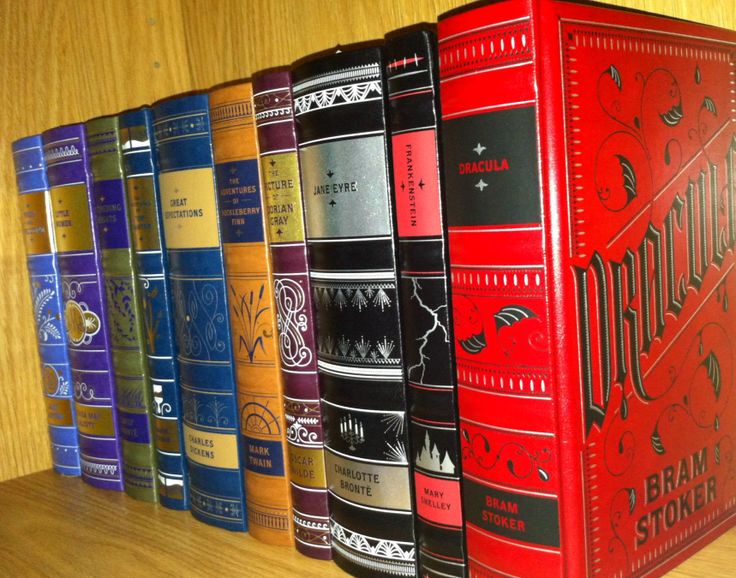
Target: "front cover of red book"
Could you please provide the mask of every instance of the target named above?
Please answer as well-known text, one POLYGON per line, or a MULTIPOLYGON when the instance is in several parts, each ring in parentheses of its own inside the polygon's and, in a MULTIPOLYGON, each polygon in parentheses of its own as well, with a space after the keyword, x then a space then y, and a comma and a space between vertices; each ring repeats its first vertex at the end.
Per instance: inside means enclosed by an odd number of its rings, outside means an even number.
POLYGON ((444 155, 470 576, 654 576, 665 572, 734 524, 736 509, 736 302, 736 165, 736 33, 691 23, 582 3, 533 0, 500 2, 450 14, 439 25, 444 155))

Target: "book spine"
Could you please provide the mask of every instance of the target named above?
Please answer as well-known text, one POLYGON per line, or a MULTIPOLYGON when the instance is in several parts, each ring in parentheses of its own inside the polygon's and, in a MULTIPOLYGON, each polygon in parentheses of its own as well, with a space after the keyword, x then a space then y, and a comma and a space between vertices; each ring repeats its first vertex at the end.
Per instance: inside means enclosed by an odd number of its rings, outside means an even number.
POLYGON ((135 282, 131 240, 122 166, 122 152, 120 143, 119 120, 115 115, 87 121, 86 128, 91 169, 93 178, 92 195, 96 226, 94 230, 102 253, 102 263, 116 392, 116 400, 123 454, 123 473, 126 492, 133 498, 156 502, 155 471, 155 457, 152 446, 150 416, 151 386, 146 363, 141 322, 142 318, 138 292, 135 282))
POLYGON ((55 241, 57 248, 73 390, 74 406, 77 422, 82 478, 89 484, 104 489, 123 490, 122 453, 115 402, 115 387, 100 248, 94 233, 96 222, 91 193, 92 179, 84 125, 76 124, 53 129, 43 133, 44 156, 50 188, 55 241))
POLYGON ((537 132, 538 102, 535 78, 535 39, 530 2, 504 2, 450 16, 439 23, 439 44, 444 172, 447 190, 447 215, 462 451, 463 493, 470 575, 484 578, 501 575, 558 576, 564 575, 560 536, 558 442, 548 318, 549 313, 537 132))
POLYGON ((306 229, 317 332, 317 354, 325 429, 325 451, 333 554, 337 564, 352 574, 378 576, 415 576, 416 564, 406 400, 398 304, 396 251, 391 206, 383 54, 380 48, 365 48, 332 55, 301 65, 294 70, 294 104, 304 196, 306 229))
POLYGON ((241 468, 241 442, 223 258, 220 234, 207 94, 195 94, 161 102, 153 107, 155 147, 159 170, 159 183, 165 242, 168 256, 183 414, 184 446, 189 465, 191 511, 196 518, 209 524, 243 532, 246 528, 243 474, 241 468))
POLYGON ((268 544, 289 545, 293 543, 289 483, 285 465, 285 447, 286 441, 283 404, 283 388, 279 366, 276 318, 274 310, 270 256, 265 237, 251 83, 245 82, 215 90, 209 95, 213 145, 229 305, 236 372, 241 429, 245 446, 245 478, 249 533, 268 544))
POLYGON ((46 407, 53 466, 54 470, 62 475, 81 476, 79 449, 71 385, 72 380, 63 315, 62 295, 56 246, 54 236, 49 187, 43 155, 42 138, 37 135, 16 140, 12 146, 14 164, 15 168, 31 292, 38 350, 41 366, 42 384, 46 407))
POLYGON ((435 34, 428 30, 419 30, 386 38, 386 66, 393 159, 394 199, 396 210, 399 247, 401 309, 410 415, 410 435, 412 440, 419 575, 428 577, 465 576, 464 537, 461 494, 460 445, 458 433, 456 387, 452 333, 449 315, 449 280, 442 204, 444 196, 439 168, 438 147, 438 111, 436 40, 435 34))
POLYGON ((279 334, 279 356, 284 388, 284 408, 287 427, 287 447, 296 547, 302 554, 321 559, 331 559, 329 516, 324 449, 324 437, 318 375, 311 285, 309 281, 299 163, 297 151, 290 72, 272 72, 253 79, 254 111, 256 121, 264 201, 266 205, 266 227, 272 257, 273 285, 279 334))
POLYGON ((156 452, 158 498, 161 504, 169 508, 183 510, 189 508, 189 477, 183 449, 182 412, 178 367, 176 363, 173 324, 173 310, 170 285, 167 276, 168 266, 163 239, 163 230, 157 171, 151 149, 153 134, 152 116, 149 107, 120 114, 120 129, 124 168, 127 205, 133 246, 137 289, 140 294, 147 366, 152 388, 152 427, 153 441, 156 452))

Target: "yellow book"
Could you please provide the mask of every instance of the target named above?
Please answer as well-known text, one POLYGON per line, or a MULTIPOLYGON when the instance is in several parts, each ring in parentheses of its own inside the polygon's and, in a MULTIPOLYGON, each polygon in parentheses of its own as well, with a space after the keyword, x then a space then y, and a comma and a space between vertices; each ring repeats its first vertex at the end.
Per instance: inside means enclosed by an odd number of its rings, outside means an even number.
POLYGON ((294 542, 289 482, 285 464, 286 431, 283 407, 283 387, 279 363, 276 318, 272 290, 272 275, 269 250, 264 233, 263 206, 259 181, 258 154, 252 100, 252 84, 247 82, 216 89, 210 93, 210 107, 220 220, 227 280, 227 293, 236 371, 241 433, 244 437, 246 499, 249 530, 254 537, 272 544, 290 545, 294 542))

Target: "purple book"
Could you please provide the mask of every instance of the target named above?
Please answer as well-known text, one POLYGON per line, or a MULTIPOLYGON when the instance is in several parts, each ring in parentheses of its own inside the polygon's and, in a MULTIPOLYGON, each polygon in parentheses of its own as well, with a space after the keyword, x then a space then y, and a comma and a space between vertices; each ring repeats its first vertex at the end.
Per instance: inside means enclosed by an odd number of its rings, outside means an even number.
POLYGON ((95 220, 90 193, 92 180, 84 124, 77 124, 55 128, 43 133, 43 146, 51 195, 55 238, 57 246, 64 312, 80 450, 82 477, 89 484, 104 489, 123 490, 121 445, 118 433, 118 421, 114 405, 115 391, 101 262, 101 252, 94 234, 95 220))
POLYGON ((326 483, 323 433, 310 285, 309 281, 299 166, 292 106, 291 81, 289 72, 271 72, 253 79, 254 107, 260 153, 261 175, 267 214, 267 227, 272 256, 274 287, 279 333, 279 351, 283 378, 289 461, 289 473, 292 492, 296 547, 302 554, 321 559, 331 559, 328 500, 326 483))

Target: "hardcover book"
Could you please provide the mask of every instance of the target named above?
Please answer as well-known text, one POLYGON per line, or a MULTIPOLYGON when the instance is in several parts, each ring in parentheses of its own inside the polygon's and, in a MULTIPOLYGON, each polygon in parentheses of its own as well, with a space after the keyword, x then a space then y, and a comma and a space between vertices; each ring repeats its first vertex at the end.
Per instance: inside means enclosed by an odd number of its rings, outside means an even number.
POLYGON ((64 327, 62 295, 56 245, 53 233, 52 209, 41 136, 36 135, 17 140, 12 145, 13 157, 19 196, 18 201, 20 206, 38 349, 41 365, 41 377, 46 406, 53 467, 56 472, 64 475, 81 476, 79 449, 72 393, 72 380, 67 345, 67 337, 64 327))
POLYGON ((325 450, 333 555, 339 566, 353 574, 363 576, 415 576, 416 563, 406 399, 399 314, 391 192, 382 49, 369 46, 325 56, 297 65, 293 73, 294 114, 296 119, 302 179, 306 229, 317 334, 317 359, 325 427, 325 450))
POLYGON ((159 169, 160 198, 174 312, 174 324, 182 401, 184 442, 190 477, 190 503, 192 514, 199 520, 231 530, 244 531, 246 526, 239 418, 219 221, 207 94, 193 94, 162 101, 153 107, 155 151, 159 169))
POLYGON ((289 545, 293 543, 293 530, 289 484, 284 458, 286 438, 283 403, 283 388, 279 363, 276 320, 274 309, 270 255, 265 238, 251 82, 242 82, 213 90, 210 94, 210 108, 220 222, 227 279, 227 290, 236 373, 241 432, 245 448, 244 461, 249 532, 256 538, 272 544, 289 545))
POLYGON ((433 31, 423 28, 391 34, 386 38, 386 68, 393 161, 393 195, 396 212, 399 249, 399 277, 406 377, 408 385, 410 434, 411 438, 419 575, 425 577, 465 576, 464 540, 460 475, 460 459, 453 341, 449 318, 449 285, 444 226, 442 181, 439 170, 438 141, 439 110, 437 76, 436 37, 433 31))
POLYGON ((326 482, 323 432, 315 340, 313 305, 308 270, 300 176, 293 111, 290 73, 286 71, 265 73, 253 79, 253 100, 257 131, 267 233, 272 256, 273 286, 278 327, 279 356, 284 387, 284 405, 287 439, 288 467, 293 505, 293 518, 296 550, 314 558, 331 559, 328 500, 326 482))
POLYGON ((54 235, 57 249, 64 310, 63 315, 68 344, 75 414, 77 423, 82 478, 86 482, 102 489, 123 490, 122 452, 115 401, 115 383, 102 268, 102 251, 94 232, 97 223, 92 201, 92 176, 84 124, 74 124, 47 130, 42 136, 44 153, 51 196, 54 235))
POLYGON ((135 499, 156 502, 155 457, 151 436, 151 385, 145 355, 140 297, 135 281, 131 236, 123 175, 123 165, 118 116, 107 116, 86 121, 86 129, 91 169, 93 178, 92 189, 93 208, 95 213, 95 232, 102 254, 102 262, 116 391, 116 401, 123 454, 123 473, 126 493, 135 499))
POLYGON ((659 576, 734 524, 736 509, 736 395, 734 391, 736 312, 729 302, 735 292, 736 204, 736 137, 734 108, 736 33, 707 26, 582 3, 533 0, 501 2, 452 14, 440 20, 439 35, 444 154, 463 463, 464 496, 470 576, 659 576))
POLYGON ((173 323, 173 308, 168 274, 168 262, 163 235, 162 215, 158 182, 158 170, 151 148, 153 130, 151 109, 146 107, 120 114, 120 137, 123 157, 127 207, 130 222, 137 286, 141 302, 141 314, 148 372, 152 388, 151 408, 153 441, 156 454, 156 468, 158 497, 161 504, 172 509, 189 509, 189 476, 184 454, 178 367, 176 362, 173 323))

